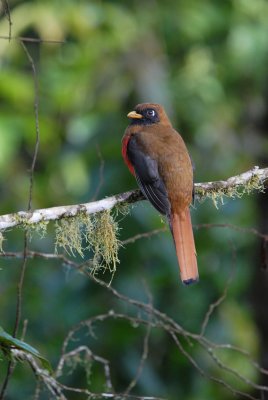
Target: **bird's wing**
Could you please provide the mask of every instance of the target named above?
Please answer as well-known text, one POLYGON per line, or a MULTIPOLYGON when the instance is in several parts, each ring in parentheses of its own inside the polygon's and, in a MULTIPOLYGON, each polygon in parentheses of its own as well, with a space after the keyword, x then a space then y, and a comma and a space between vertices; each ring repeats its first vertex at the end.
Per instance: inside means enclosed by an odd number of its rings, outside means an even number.
POLYGON ((159 176, 157 161, 153 159, 147 154, 144 152, 137 142, 135 136, 132 136, 128 142, 127 147, 127 156, 133 166, 135 172, 135 176, 138 184, 140 188, 144 195, 151 203, 161 214, 168 215, 170 214, 170 203, 168 197, 167 191, 164 183, 160 175, 159 176))

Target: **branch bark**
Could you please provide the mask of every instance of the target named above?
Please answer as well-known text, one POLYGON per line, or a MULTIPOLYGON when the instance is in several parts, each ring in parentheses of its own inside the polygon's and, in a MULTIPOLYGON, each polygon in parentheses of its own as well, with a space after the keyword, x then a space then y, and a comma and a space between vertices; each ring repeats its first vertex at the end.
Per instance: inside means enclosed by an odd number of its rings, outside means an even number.
MULTIPOLYGON (((96 201, 82 204, 62 206, 41 209, 33 211, 20 211, 16 213, 8 214, 0 216, 0 230, 3 230, 25 224, 36 224, 42 222, 57 220, 64 218, 73 217, 80 213, 91 214, 111 209, 116 206, 122 204, 131 204, 145 199, 140 190, 133 190, 96 201)), ((239 175, 231 177, 225 181, 219 181, 200 183, 194 184, 195 193, 195 197, 199 200, 209 197, 214 200, 218 197, 228 196, 229 197, 239 197, 244 193, 249 193, 254 190, 264 190, 264 182, 268 181, 268 168, 260 169, 257 165, 254 168, 239 175)))

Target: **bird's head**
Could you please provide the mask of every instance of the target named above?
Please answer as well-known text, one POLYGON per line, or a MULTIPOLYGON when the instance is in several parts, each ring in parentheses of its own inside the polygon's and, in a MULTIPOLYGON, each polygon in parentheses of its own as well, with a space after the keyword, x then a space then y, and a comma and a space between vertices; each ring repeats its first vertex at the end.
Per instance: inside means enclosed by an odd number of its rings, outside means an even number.
POLYGON ((138 104, 134 109, 134 111, 128 112, 127 117, 131 119, 131 125, 147 125, 156 124, 171 125, 169 120, 166 114, 164 109, 161 105, 157 104, 148 103, 144 103, 142 104, 138 104))

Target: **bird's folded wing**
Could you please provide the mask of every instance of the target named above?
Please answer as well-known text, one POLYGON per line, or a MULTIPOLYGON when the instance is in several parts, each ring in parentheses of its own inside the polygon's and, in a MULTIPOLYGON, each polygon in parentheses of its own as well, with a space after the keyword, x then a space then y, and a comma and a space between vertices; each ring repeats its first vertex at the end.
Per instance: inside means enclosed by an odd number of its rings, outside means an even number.
POLYGON ((159 174, 157 162, 144 152, 134 136, 129 140, 127 147, 127 155, 130 161, 134 168, 136 179, 139 186, 144 195, 159 212, 163 214, 168 216, 170 213, 170 204, 167 193, 165 185, 162 179, 159 174))

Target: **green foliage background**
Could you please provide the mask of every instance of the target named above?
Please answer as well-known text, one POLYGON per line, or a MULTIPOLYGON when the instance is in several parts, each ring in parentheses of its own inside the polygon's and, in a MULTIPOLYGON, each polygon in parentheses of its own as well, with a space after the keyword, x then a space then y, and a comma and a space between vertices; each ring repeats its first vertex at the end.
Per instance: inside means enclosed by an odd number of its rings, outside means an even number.
MULTIPOLYGON (((184 137, 195 165, 195 181, 208 181, 227 178, 258 165, 268 149, 267 136, 261 123, 267 116, 268 4, 265 0, 196 1, 192 0, 102 1, 45 0, 11 1, 12 36, 27 36, 50 40, 64 40, 64 44, 26 44, 38 71, 40 127, 41 142, 34 182, 33 208, 84 202, 94 198, 101 179, 98 199, 137 187, 121 160, 121 138, 128 122, 126 116, 136 103, 148 101, 163 104, 176 127, 184 137), (99 173, 104 162, 103 176, 99 173)), ((211 319, 208 329, 208 337, 241 346, 258 359, 261 345, 250 295, 254 269, 261 268, 255 236, 226 229, 200 229, 195 231, 200 277, 198 285, 187 288, 181 285, 171 236, 168 232, 134 242, 119 251, 120 262, 112 285, 125 294, 136 299, 147 301, 144 279, 150 290, 155 307, 171 316, 187 329, 198 332, 209 304, 221 296, 229 278, 233 274, 227 298, 211 319)), ((55 366, 60 355, 61 345, 68 331, 81 320, 113 308, 120 311, 126 307, 84 276, 63 266, 58 261, 30 260, 27 268, 23 299, 23 319, 29 319, 25 340, 36 348, 55 366)), ((1 214, 26 209, 28 200, 29 170, 35 142, 34 92, 31 68, 20 42, 0 39, 0 178, 1 214)), ((170 399, 232 399, 232 395, 218 385, 204 379, 174 346, 169 337, 158 329, 151 333, 148 359, 135 391, 137 395, 160 396, 170 399)), ((144 328, 135 329, 123 322, 114 321, 95 325, 95 339, 85 334, 78 341, 86 344, 96 353, 111 361, 114 384, 120 393, 135 373, 141 356, 144 328)), ((244 227, 259 226, 257 195, 235 200, 226 200, 217 210, 209 200, 192 208, 193 223, 229 223, 244 227)), ((1 326, 8 332, 12 332, 15 316, 16 288, 21 260, 0 259, 0 310, 1 326)), ((132 208, 130 214, 120 219, 120 240, 163 226, 159 215, 143 201, 132 208)), ((10 399, 30 398, 35 381, 26 365, 18 365, 8 391, 10 399)), ((33 237, 30 248, 42 252, 54 252, 55 235, 52 225, 46 238, 33 237)), ((23 250, 23 232, 18 229, 5 233, 4 251, 19 251, 23 250)), ((258 381, 257 372, 239 357, 226 355, 227 361, 253 380, 258 381)), ((78 368, 64 380, 70 385, 85 384, 85 374, 82 368, 78 368)), ((193 348, 192 353, 206 370, 213 373, 215 365, 193 348)), ((101 387, 103 373, 92 369, 90 388, 97 391, 101 387)), ((8 22, 3 12, 0 22, 0 36, 8 35, 8 22)), ((4 358, 0 365, 0 379, 4 380, 6 364, 4 358)), ((237 384, 238 389, 248 391, 249 387, 237 384)), ((228 379, 223 371, 220 378, 228 379)))

